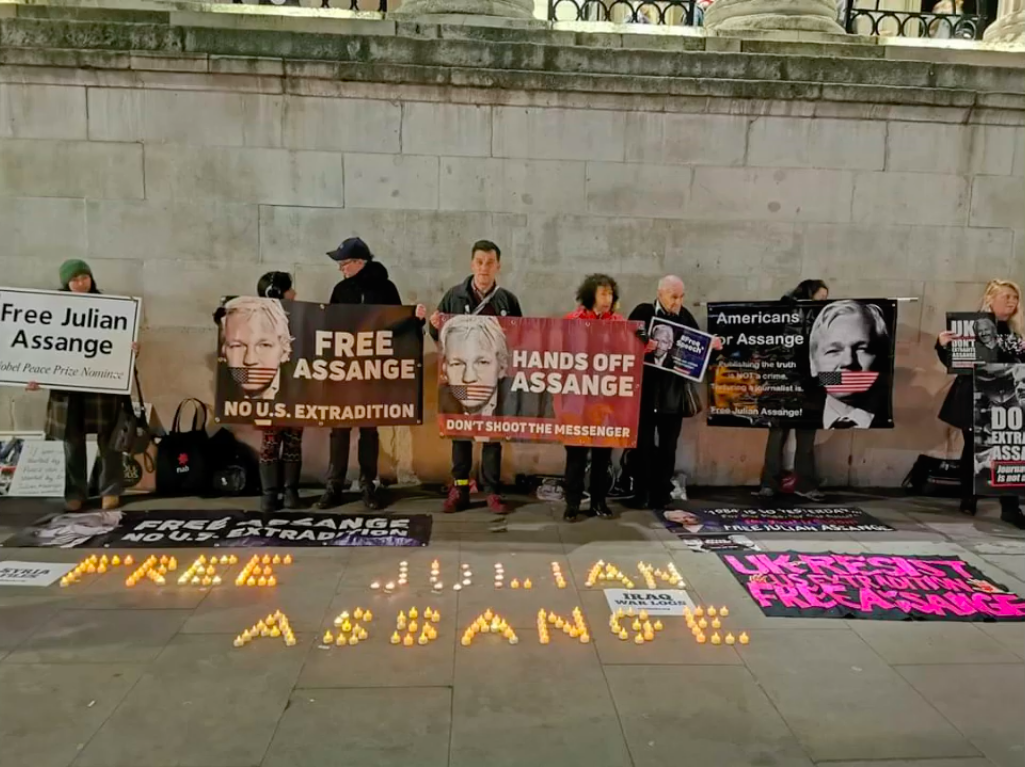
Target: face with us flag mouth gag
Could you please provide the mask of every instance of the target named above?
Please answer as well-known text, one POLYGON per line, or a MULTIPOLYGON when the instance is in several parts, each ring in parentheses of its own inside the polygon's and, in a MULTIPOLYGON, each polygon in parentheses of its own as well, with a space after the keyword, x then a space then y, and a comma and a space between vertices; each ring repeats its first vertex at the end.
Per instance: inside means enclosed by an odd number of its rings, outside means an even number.
POLYGON ((275 396, 279 387, 279 366, 289 359, 291 351, 291 338, 289 334, 287 316, 278 300, 250 297, 238 297, 226 302, 223 321, 223 341, 222 352, 233 380, 250 398, 271 399, 275 396))
POLYGON ((498 320, 493 317, 463 315, 449 319, 442 328, 440 340, 442 344, 444 372, 451 394, 462 406, 466 412, 476 412, 488 405, 495 395, 500 379, 505 376, 508 352, 504 333, 498 320))

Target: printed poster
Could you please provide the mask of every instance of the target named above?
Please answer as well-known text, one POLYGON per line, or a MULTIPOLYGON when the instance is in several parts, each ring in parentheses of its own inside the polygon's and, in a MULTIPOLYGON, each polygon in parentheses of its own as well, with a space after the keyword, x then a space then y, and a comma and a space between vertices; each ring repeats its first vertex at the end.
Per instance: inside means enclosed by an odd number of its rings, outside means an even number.
MULTIPOLYGON (((42 432, 0 432, 0 497, 38 497, 63 498, 65 490, 65 458, 63 441, 46 441, 42 432)), ((95 435, 86 438, 86 456, 89 467, 94 465, 98 452, 95 435)))
MULTIPOLYGON (((223 509, 219 510, 121 510, 118 525, 85 539, 69 541, 61 539, 61 546, 136 548, 195 547, 203 546, 248 547, 386 546, 417 547, 429 545, 433 517, 429 515, 402 516, 325 513, 285 513, 268 515, 253 511, 223 509)), ((46 518, 3 542, 5 547, 46 547, 54 536, 45 534, 53 524, 67 524, 66 514, 46 518)))
POLYGON ((130 395, 132 385, 135 357, 133 345, 137 338, 142 304, 139 298, 107 295, 9 288, 0 288, 0 385, 23 387, 32 381, 43 388, 130 395))
POLYGON ((415 307, 321 304, 244 296, 226 299, 219 310, 215 418, 218 423, 264 426, 321 427, 374 426, 422 423, 423 349, 422 323, 414 317, 415 307))
POLYGON ((678 589, 654 590, 640 590, 606 589, 604 592, 610 612, 614 613, 620 609, 627 610, 632 607, 635 611, 646 610, 650 615, 673 616, 683 616, 684 606, 694 609, 695 605, 685 590, 678 589))
POLYGON ((781 532, 792 533, 815 532, 884 532, 895 530, 858 508, 842 506, 792 507, 716 505, 688 501, 673 503, 670 508, 654 512, 668 529, 679 537, 698 535, 719 536, 732 533, 764 533, 781 532))
POLYGON ((892 389, 894 368, 897 303, 891 299, 848 299, 822 302, 754 302, 710 303, 708 307, 708 332, 723 339, 723 350, 714 353, 710 362, 708 424, 714 426, 767 428, 775 426, 822 429, 872 429, 893 427, 892 389))
POLYGON ((949 312, 946 316, 947 331, 953 334, 949 349, 950 356, 947 373, 956 374, 970 374, 976 365, 995 363, 998 358, 1001 339, 995 317, 992 313, 969 312, 949 312))
POLYGON ((497 317, 478 315, 445 316, 439 335, 439 428, 442 436, 481 439, 509 439, 601 447, 631 447, 636 446, 644 346, 637 334, 640 322, 497 317))
POLYGON ((76 563, 42 562, 2 561, 0 565, 0 586, 20 586, 45 587, 52 584, 76 567, 76 563))
POLYGON ((1025 621, 1025 599, 988 578, 979 570, 956 556, 913 556, 786 552, 720 553, 721 560, 768 617, 836 618, 845 619, 963 621, 1025 621))
POLYGON ((974 368, 974 462, 975 492, 980 495, 1025 494, 1025 401, 1025 364, 991 364, 974 368))
POLYGON ((656 346, 655 350, 645 356, 644 365, 667 371, 691 380, 699 382, 703 380, 712 349, 713 336, 682 324, 660 317, 653 317, 649 326, 649 338, 655 342, 656 346))

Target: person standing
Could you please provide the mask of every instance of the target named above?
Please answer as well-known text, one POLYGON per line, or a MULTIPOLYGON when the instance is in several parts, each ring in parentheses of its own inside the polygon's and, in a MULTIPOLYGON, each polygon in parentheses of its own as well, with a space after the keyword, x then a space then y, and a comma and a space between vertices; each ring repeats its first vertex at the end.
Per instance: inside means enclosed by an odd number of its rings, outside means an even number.
MULTIPOLYGON (((566 446, 565 486, 566 500, 564 521, 575 522, 580 514, 588 456, 590 452, 591 465, 589 483, 591 515, 609 519, 614 517, 607 504, 606 499, 610 484, 609 468, 611 460, 612 448, 604 447, 566 446)), ((623 321, 623 317, 617 313, 619 295, 617 281, 605 274, 593 274, 586 277, 577 292, 578 307, 564 318, 571 320, 612 321, 623 321)))
MULTIPOLYGON (((326 254, 336 262, 344 278, 334 287, 330 300, 331 304, 402 305, 400 295, 386 268, 376 260, 366 243, 359 236, 345 239, 335 250, 326 254)), ((379 446, 379 433, 376 427, 360 426, 357 452, 363 503, 368 510, 376 510, 382 507, 384 500, 377 486, 379 446)), ((350 451, 351 427, 332 428, 330 438, 330 461, 325 491, 314 507, 326 509, 339 505, 342 501, 350 451)), ((417 319, 424 320, 425 308, 419 304, 416 309, 417 319)))
MULTIPOLYGON (((86 435, 96 434, 100 464, 99 487, 103 511, 119 508, 124 485, 124 472, 122 455, 111 446, 121 407, 133 407, 130 398, 123 395, 50 389, 47 407, 45 434, 47 439, 64 441, 65 507, 68 512, 80 512, 89 496, 86 435)), ((100 294, 90 267, 84 260, 72 259, 64 262, 59 268, 60 290, 79 294, 100 294)), ((26 387, 28 391, 37 391, 41 388, 37 382, 31 380, 26 387)), ((138 343, 132 343, 133 352, 138 353, 138 343)))
MULTIPOLYGON (((690 381, 666 369, 645 365, 642 379, 641 408, 636 456, 630 455, 630 461, 636 468, 634 506, 663 510, 671 502, 672 481, 676 460, 677 443, 681 432, 683 419, 698 414, 700 400, 690 381)), ((643 303, 634 308, 627 319, 642 322, 646 332, 655 317, 698 330, 699 324, 683 303, 686 292, 683 280, 675 275, 666 275, 658 282, 656 301, 643 303)), ((657 339, 648 342, 649 362, 657 351, 657 339)), ((721 340, 714 339, 713 348, 721 348, 721 340)))
MULTIPOLYGON (((488 240, 478 240, 471 248, 471 275, 462 282, 448 290, 431 316, 429 332, 434 340, 438 343, 443 314, 461 314, 502 317, 523 317, 519 302, 514 294, 498 285, 497 280, 501 267, 501 251, 498 245, 488 240)), ((452 440, 452 465, 453 483, 442 509, 449 513, 469 508, 469 480, 473 457, 473 442, 469 440, 452 440)), ((485 442, 482 448, 481 473, 488 507, 493 513, 504 514, 509 511, 501 496, 500 485, 502 445, 498 440, 485 442)))
MULTIPOLYGON (((972 375, 962 375, 956 377, 944 400, 939 415, 940 420, 962 431, 963 446, 960 464, 962 498, 959 510, 973 517, 977 512, 978 497, 974 489, 975 466, 974 453, 974 403, 972 375)), ((1023 313, 1021 288, 1015 283, 1005 280, 991 280, 985 289, 980 311, 994 315, 1000 339, 997 351, 997 363, 1025 363, 1025 317, 1023 313)), ((999 499, 1001 508, 1001 520, 1021 529, 1025 529, 1025 515, 1021 510, 1019 498, 1012 495, 1001 495, 999 499)), ((944 330, 939 335, 935 348, 941 362, 949 367, 953 333, 944 330)))
MULTIPOLYGON (((796 443, 794 471, 795 477, 794 493, 804 498, 817 502, 823 500, 824 496, 818 489, 818 478, 814 453, 816 429, 794 428, 796 443)), ((782 488, 784 450, 791 428, 779 426, 770 428, 766 445, 760 487, 758 495, 764 498, 773 498, 780 493, 782 488)), ((825 282, 816 278, 803 281, 780 299, 786 304, 793 305, 800 301, 823 301, 828 299, 829 289, 825 282)))

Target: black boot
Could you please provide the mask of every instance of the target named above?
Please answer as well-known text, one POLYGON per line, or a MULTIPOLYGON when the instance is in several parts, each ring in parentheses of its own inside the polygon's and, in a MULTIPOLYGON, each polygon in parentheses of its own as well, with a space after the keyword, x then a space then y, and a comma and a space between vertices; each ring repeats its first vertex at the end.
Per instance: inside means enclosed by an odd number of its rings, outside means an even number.
POLYGON ((959 509, 961 512, 970 516, 976 516, 977 512, 977 498, 974 497, 962 499, 959 509))
POLYGON ((322 510, 333 508, 343 503, 343 490, 340 485, 333 483, 329 483, 321 497, 314 503, 314 508, 322 510))
POLYGON ((567 500, 563 517, 564 521, 572 523, 577 521, 580 515, 580 505, 579 501, 567 500))
POLYGON ((1011 525, 1019 529, 1025 530, 1025 517, 1016 498, 1006 498, 1001 498, 1001 513, 1000 517, 1002 521, 1011 525))
POLYGON ((369 481, 364 479, 362 482, 362 499, 365 507, 369 510, 378 510, 383 506, 380 492, 374 481, 369 481))
POLYGON ((614 515, 604 499, 597 499, 592 496, 591 507, 591 511, 592 515, 605 519, 612 519, 614 515))
POLYGON ((283 464, 283 505, 285 509, 293 510, 302 508, 302 504, 298 489, 300 482, 302 462, 298 461, 285 461, 283 464))
POLYGON ((280 490, 280 479, 281 461, 271 461, 259 463, 259 470, 262 492, 260 510, 264 513, 271 513, 281 509, 280 490))

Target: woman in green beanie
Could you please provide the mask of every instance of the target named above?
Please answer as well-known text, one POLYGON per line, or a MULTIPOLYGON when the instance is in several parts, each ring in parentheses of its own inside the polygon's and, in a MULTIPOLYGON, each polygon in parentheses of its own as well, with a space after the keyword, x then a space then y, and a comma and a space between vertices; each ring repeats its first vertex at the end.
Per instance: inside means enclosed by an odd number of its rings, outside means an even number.
MULTIPOLYGON (((67 511, 80 511, 88 497, 88 478, 89 470, 86 451, 86 434, 96 434, 101 466, 99 482, 103 510, 118 509, 123 488, 123 465, 121 455, 110 447, 120 408, 131 404, 128 396, 52 389, 49 396, 45 431, 47 439, 64 441, 65 463, 65 498, 67 511)), ((77 293, 99 293, 89 266, 85 261, 73 259, 64 262, 59 269, 62 290, 77 293)), ((34 391, 41 387, 32 381, 26 388, 34 391)), ((138 346, 133 343, 133 349, 137 352, 138 346)))

